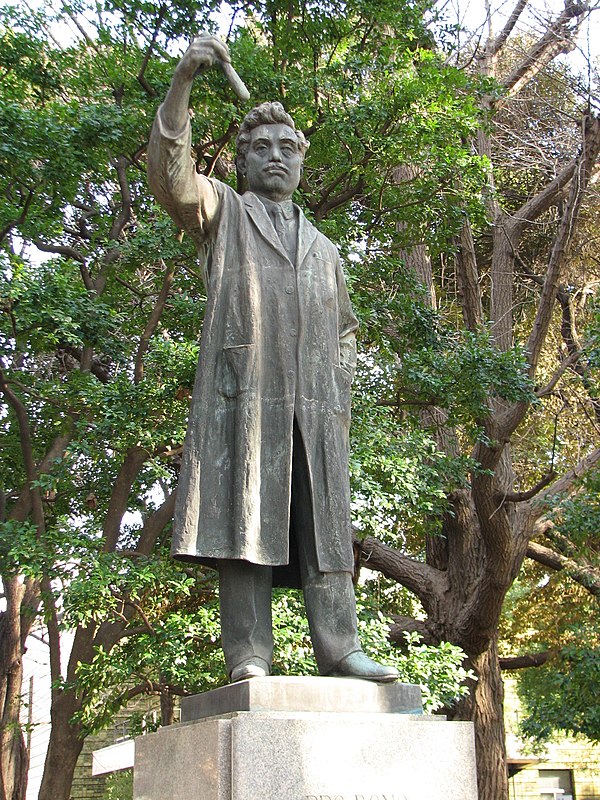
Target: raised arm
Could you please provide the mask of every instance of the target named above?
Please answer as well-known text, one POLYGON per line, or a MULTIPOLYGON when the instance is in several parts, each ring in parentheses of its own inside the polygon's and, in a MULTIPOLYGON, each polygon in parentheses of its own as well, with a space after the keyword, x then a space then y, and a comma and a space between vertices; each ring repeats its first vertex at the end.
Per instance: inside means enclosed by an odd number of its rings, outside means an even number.
POLYGON ((196 75, 217 63, 224 65, 230 65, 230 57, 228 48, 222 41, 213 36, 202 34, 194 40, 180 61, 175 70, 171 85, 162 107, 162 120, 166 127, 173 131, 180 131, 184 126, 188 118, 189 99, 193 82, 196 75))
POLYGON ((191 137, 190 118, 188 109, 192 85, 196 75, 217 63, 230 66, 228 48, 223 42, 212 36, 202 35, 195 39, 176 67, 171 85, 164 102, 159 108, 151 134, 148 150, 148 183, 155 197, 172 218, 178 227, 190 235, 198 247, 202 247, 218 223, 220 208, 220 196, 222 189, 218 182, 198 174, 191 156, 191 137))

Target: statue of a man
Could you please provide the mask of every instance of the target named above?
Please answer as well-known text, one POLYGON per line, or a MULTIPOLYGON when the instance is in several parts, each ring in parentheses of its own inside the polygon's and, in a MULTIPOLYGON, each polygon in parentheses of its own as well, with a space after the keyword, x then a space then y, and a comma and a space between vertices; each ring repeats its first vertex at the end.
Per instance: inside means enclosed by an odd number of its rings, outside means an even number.
POLYGON ((177 499, 172 552, 177 559, 211 564, 219 569, 222 642, 231 682, 269 674, 272 660, 271 586, 302 586, 317 664, 322 675, 352 676, 382 682, 397 680, 396 669, 373 662, 360 650, 354 593, 348 467, 348 435, 350 415, 350 387, 356 362, 355 333, 358 324, 351 308, 337 250, 306 218, 290 198, 298 185, 308 143, 279 103, 265 103, 252 110, 242 123, 237 140, 237 167, 246 178, 250 190, 241 196, 225 184, 197 173, 192 159, 188 103, 195 74, 217 62, 230 64, 228 49, 219 39, 203 35, 194 41, 177 66, 170 89, 156 117, 149 147, 148 176, 154 195, 175 221, 195 241, 203 264, 208 300, 177 499))

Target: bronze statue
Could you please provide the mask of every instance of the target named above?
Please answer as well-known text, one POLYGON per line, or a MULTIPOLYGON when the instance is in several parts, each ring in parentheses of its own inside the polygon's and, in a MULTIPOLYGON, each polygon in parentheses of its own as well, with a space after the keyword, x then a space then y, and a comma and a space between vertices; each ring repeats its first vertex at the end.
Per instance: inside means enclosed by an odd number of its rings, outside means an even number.
POLYGON ((194 41, 177 66, 169 92, 157 115, 149 145, 148 177, 155 196, 179 226, 193 238, 202 261, 208 299, 177 500, 172 551, 175 558, 211 564, 219 569, 222 641, 231 681, 269 674, 272 660, 271 593, 272 585, 302 586, 316 659, 321 674, 350 676, 385 682, 397 680, 397 670, 372 661, 362 652, 358 638, 354 592, 348 466, 350 388, 356 361, 355 334, 358 323, 352 311, 337 250, 305 217, 291 199, 298 184, 308 143, 279 103, 264 103, 251 111, 242 123, 237 140, 237 167, 246 178, 250 190, 241 196, 224 183, 197 174, 192 158, 188 106, 192 82, 198 73, 218 62, 232 72, 227 48, 218 38, 202 35, 194 41))

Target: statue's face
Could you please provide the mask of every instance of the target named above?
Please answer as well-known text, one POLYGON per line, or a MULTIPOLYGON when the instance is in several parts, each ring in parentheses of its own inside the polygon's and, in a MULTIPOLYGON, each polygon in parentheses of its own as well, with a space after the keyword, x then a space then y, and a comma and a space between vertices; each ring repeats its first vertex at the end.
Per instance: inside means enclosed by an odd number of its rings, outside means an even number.
POLYGON ((260 125, 252 130, 249 148, 245 158, 245 167, 249 189, 254 192, 277 202, 290 198, 299 184, 303 159, 294 130, 285 124, 260 125))

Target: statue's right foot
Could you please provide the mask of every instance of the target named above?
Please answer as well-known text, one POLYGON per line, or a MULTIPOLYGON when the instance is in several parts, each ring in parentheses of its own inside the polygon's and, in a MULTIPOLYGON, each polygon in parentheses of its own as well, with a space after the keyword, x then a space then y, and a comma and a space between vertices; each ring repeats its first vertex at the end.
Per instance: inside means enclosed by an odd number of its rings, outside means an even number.
POLYGON ((233 683, 252 678, 263 677, 267 677, 270 673, 262 661, 255 661, 245 662, 237 666, 231 671, 230 678, 231 683, 233 683))
POLYGON ((328 675, 339 677, 351 677, 381 683, 393 682, 399 680, 399 673, 394 667, 380 664, 371 659, 363 651, 356 651, 343 658, 328 675))

